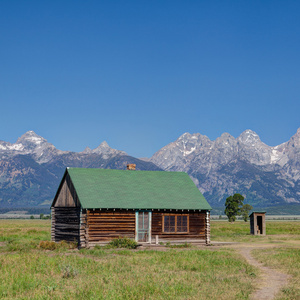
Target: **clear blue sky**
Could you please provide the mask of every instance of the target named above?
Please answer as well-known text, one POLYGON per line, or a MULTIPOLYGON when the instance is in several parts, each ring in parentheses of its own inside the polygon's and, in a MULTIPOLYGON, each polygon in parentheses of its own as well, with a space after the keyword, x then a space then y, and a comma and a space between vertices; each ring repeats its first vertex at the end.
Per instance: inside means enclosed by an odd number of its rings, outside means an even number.
POLYGON ((33 130, 62 150, 82 151, 85 147, 96 148, 104 139, 112 147, 126 152, 137 157, 149 156, 185 132, 206 134, 212 141, 226 131, 236 137, 244 130, 251 129, 257 132, 267 145, 276 145, 286 141, 295 133, 300 123, 300 1, 147 1, 23 1, 0 0, 0 140, 12 142, 28 130, 33 130))

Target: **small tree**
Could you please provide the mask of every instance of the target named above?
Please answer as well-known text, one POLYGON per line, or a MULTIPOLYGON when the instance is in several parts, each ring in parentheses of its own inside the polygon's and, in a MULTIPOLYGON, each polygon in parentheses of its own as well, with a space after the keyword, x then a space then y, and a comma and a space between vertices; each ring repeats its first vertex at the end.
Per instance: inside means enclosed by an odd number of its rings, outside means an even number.
POLYGON ((247 222, 249 213, 253 208, 252 206, 248 204, 244 204, 241 209, 241 214, 243 218, 244 221, 247 222))
POLYGON ((243 205, 243 203, 244 197, 240 194, 237 193, 232 196, 230 196, 226 199, 225 206, 225 213, 227 216, 229 221, 233 223, 236 219, 236 215, 240 215, 240 210, 243 205))

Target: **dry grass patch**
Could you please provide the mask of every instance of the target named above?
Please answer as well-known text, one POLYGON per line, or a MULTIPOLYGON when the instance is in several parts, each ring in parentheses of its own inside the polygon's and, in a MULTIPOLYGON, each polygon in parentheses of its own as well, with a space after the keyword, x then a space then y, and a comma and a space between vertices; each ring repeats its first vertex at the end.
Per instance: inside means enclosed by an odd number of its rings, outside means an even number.
POLYGON ((61 249, 65 250, 70 249, 76 249, 77 247, 77 242, 70 242, 62 241, 58 242, 48 241, 41 241, 39 244, 38 248, 40 249, 47 250, 52 250, 61 249))

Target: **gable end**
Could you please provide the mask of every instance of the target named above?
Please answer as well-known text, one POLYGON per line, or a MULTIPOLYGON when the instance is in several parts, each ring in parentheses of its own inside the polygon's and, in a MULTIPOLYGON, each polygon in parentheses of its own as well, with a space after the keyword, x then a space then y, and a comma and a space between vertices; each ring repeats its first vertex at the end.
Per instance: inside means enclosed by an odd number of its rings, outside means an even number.
POLYGON ((66 170, 57 192, 54 199, 51 207, 81 207, 81 205, 77 194, 73 183, 71 179, 71 178, 66 170))

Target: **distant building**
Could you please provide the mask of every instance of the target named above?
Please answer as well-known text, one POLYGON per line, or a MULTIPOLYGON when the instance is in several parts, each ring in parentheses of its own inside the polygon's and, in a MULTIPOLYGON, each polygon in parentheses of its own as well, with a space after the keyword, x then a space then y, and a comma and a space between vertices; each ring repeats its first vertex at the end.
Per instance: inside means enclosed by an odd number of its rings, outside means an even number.
POLYGON ((250 233, 254 235, 266 235, 266 227, 265 216, 266 212, 252 212, 249 217, 250 219, 250 233))
POLYGON ((70 241, 77 241, 79 247, 92 247, 98 244, 106 243, 115 238, 126 236, 142 243, 153 243, 157 238, 161 241, 170 241, 183 242, 190 241, 210 243, 210 206, 187 174, 182 172, 146 171, 134 171, 135 166, 128 166, 132 171, 127 170, 67 168, 59 186, 51 207, 52 217, 52 227, 51 232, 52 240, 56 242, 63 240, 70 241))

